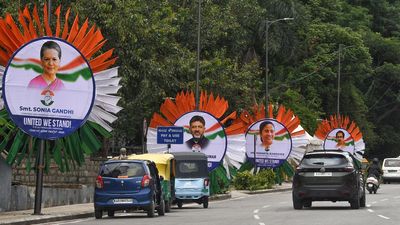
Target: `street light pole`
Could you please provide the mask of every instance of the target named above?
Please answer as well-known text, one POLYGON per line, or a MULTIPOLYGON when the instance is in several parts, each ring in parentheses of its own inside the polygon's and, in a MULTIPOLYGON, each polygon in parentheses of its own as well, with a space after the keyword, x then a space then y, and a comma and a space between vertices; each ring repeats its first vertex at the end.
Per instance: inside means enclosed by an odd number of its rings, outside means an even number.
POLYGON ((337 115, 339 118, 340 114, 340 92, 341 86, 340 88, 341 70, 341 52, 346 49, 349 48, 356 47, 353 45, 343 47, 345 46, 343 44, 339 44, 338 57, 338 68, 337 91, 337 115))
POLYGON ((196 110, 199 110, 199 86, 200 68, 200 44, 201 18, 201 0, 198 0, 198 22, 197 41, 197 52, 196 71, 196 85, 195 102, 196 110))
POLYGON ((341 67, 341 54, 342 46, 344 45, 340 44, 339 43, 338 58, 338 76, 337 83, 338 81, 337 88, 337 116, 339 116, 340 110, 340 83, 341 67))
POLYGON ((266 52, 265 63, 266 67, 265 69, 266 73, 265 78, 266 82, 264 83, 266 84, 265 89, 265 96, 266 100, 265 105, 265 116, 267 119, 268 113, 269 100, 268 79, 269 73, 268 60, 268 56, 269 42, 268 37, 269 39, 269 26, 274 23, 280 21, 293 20, 293 18, 280 18, 282 19, 277 19, 272 21, 266 20, 266 33, 265 37, 266 47, 266 52))

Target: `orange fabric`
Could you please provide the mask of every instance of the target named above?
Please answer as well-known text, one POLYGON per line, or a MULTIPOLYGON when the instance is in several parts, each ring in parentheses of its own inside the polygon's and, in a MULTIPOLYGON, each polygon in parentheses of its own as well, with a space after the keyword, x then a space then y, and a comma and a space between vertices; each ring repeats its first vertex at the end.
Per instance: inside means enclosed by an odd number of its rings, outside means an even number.
POLYGON ((61 5, 58 7, 57 8, 54 14, 57 16, 56 26, 56 30, 55 35, 57 37, 59 37, 60 31, 60 17, 61 9, 61 5))
POLYGON ((61 38, 63 39, 67 39, 66 38, 68 34, 68 28, 69 30, 68 21, 70 13, 70 8, 68 8, 65 16, 64 25, 62 34, 61 38))
POLYGON ((40 36, 44 36, 44 31, 43 33, 42 25, 40 21, 36 5, 35 3, 34 6, 33 12, 32 14, 36 24, 38 31, 39 29, 39 34, 40 36))

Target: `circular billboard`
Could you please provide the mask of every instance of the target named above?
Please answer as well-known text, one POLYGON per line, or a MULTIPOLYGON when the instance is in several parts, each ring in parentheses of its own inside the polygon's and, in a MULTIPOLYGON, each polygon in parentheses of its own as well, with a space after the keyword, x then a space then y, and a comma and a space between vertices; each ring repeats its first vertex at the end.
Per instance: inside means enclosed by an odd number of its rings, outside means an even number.
POLYGON ((273 119, 262 119, 252 124, 248 129, 245 136, 246 140, 246 155, 250 162, 254 163, 257 167, 266 168, 275 168, 279 166, 286 161, 292 149, 292 141, 290 133, 286 127, 281 123, 273 119))
POLYGON ((84 56, 73 46, 64 40, 56 38, 45 37, 33 40, 20 47, 12 56, 5 70, 3 78, 3 96, 6 108, 13 122, 26 133, 32 136, 50 140, 64 137, 70 134, 83 125, 92 109, 95 95, 95 84, 91 69, 84 56))
POLYGON ((219 165, 223 158, 225 154, 227 147, 227 138, 224 129, 217 119, 209 113, 201 111, 193 111, 183 115, 175 121, 174 126, 184 127, 184 137, 183 144, 171 144, 170 152, 202 152, 206 154, 208 159, 208 167, 209 171, 213 170, 219 165))

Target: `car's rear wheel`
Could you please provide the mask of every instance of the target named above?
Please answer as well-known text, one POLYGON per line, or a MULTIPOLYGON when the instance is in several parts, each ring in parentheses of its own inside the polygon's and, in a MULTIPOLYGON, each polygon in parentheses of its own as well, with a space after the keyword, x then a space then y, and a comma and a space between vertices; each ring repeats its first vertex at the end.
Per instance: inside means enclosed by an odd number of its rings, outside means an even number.
POLYGON ((303 207, 311 207, 312 205, 312 201, 310 200, 306 200, 308 201, 305 201, 303 205, 305 206, 303 207))
POLYGON ((293 205, 294 209, 301 209, 303 208, 303 204, 302 201, 293 194, 292 197, 293 201, 293 205))
POLYGON ((164 216, 165 214, 165 202, 162 198, 160 201, 160 203, 157 208, 157 212, 159 216, 164 216))
POLYGON ((97 219, 101 219, 102 217, 102 210, 95 209, 95 218, 97 219))
POLYGON ((357 195, 350 201, 350 205, 352 209, 359 209, 360 207, 360 200, 358 192, 357 195))
POLYGON ((209 199, 208 196, 205 196, 203 199, 203 208, 208 208, 209 203, 209 199))
POLYGON ((114 217, 115 213, 113 210, 109 210, 108 213, 109 218, 110 217, 114 217))
POLYGON ((363 196, 360 201, 360 207, 365 207, 366 205, 366 198, 365 191, 363 195, 363 196))
POLYGON ((150 217, 154 217, 155 213, 155 203, 154 198, 153 198, 149 206, 148 207, 147 212, 147 216, 150 217))

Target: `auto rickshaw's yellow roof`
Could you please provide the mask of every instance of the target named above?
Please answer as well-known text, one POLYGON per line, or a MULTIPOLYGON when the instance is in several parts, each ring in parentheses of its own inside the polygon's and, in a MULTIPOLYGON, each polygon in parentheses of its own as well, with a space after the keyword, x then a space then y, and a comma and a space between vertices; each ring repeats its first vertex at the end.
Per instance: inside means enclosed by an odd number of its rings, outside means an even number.
POLYGON ((168 164, 169 161, 175 157, 171 154, 165 153, 146 153, 144 154, 134 154, 128 155, 127 159, 136 159, 149 160, 153 161, 157 164, 168 164))

